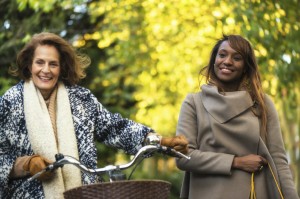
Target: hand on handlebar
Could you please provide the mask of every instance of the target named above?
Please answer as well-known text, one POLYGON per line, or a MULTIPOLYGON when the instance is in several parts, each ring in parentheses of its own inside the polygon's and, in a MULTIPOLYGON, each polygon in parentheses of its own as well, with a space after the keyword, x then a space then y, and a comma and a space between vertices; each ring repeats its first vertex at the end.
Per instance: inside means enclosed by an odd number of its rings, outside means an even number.
POLYGON ((179 136, 169 137, 165 137, 167 138, 162 137, 161 139, 161 143, 159 143, 163 146, 174 148, 175 150, 184 154, 187 154, 188 152, 188 142, 184 135, 177 135, 179 136))
MULTIPOLYGON (((29 172, 31 176, 32 176, 40 172, 53 162, 39 155, 32 155, 34 156, 30 156, 26 162, 24 163, 23 168, 25 171, 29 172)), ((46 171, 36 178, 41 181, 46 181, 52 178, 54 175, 53 171, 46 171)))

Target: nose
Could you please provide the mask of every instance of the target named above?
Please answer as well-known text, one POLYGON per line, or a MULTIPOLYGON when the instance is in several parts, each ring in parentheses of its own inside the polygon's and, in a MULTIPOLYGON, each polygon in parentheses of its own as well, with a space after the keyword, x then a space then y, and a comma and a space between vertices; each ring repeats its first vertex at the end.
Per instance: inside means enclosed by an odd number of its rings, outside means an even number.
POLYGON ((42 72, 46 73, 50 72, 50 68, 48 64, 45 64, 42 69, 42 72))
POLYGON ((224 64, 229 65, 233 64, 232 63, 232 59, 231 56, 227 56, 224 62, 224 64))

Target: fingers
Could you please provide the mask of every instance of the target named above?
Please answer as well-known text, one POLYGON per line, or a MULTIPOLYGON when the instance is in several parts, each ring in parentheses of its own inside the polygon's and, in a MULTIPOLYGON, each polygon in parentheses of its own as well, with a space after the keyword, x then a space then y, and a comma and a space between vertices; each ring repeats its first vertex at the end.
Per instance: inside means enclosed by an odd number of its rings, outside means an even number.
POLYGON ((47 159, 48 158, 41 157, 47 167, 49 165, 54 162, 47 159))
MULTIPOLYGON (((41 171, 45 168, 50 164, 51 164, 51 161, 41 156, 37 155, 32 155, 34 156, 30 156, 30 158, 24 163, 23 168, 24 170, 29 172, 31 176, 32 176, 41 171)), ((38 179, 42 181, 48 180, 52 177, 54 173, 52 172, 46 172, 37 178, 38 179)))
POLYGON ((40 175, 37 179, 41 181, 47 181, 53 178, 54 174, 54 172, 52 171, 48 171, 40 175))
POLYGON ((177 145, 186 146, 188 143, 187 139, 182 135, 178 135, 180 136, 175 136, 172 141, 172 142, 174 146, 177 145))
POLYGON ((264 165, 268 164, 268 162, 265 158, 261 156, 260 159, 261 157, 261 164, 264 165))
POLYGON ((177 151, 183 151, 188 149, 188 147, 187 146, 183 146, 177 145, 179 146, 175 146, 174 149, 177 151))
POLYGON ((186 138, 182 135, 179 135, 174 137, 168 138, 162 138, 161 141, 161 145, 173 148, 177 151, 182 152, 180 153, 187 154, 188 152, 188 142, 186 138))
POLYGON ((179 145, 182 146, 186 146, 188 143, 185 137, 181 135, 177 136, 169 138, 162 138, 161 143, 161 145, 170 147, 174 147, 179 145))
POLYGON ((260 157, 260 161, 258 166, 256 170, 257 172, 258 170, 258 172, 263 170, 264 166, 268 164, 267 160, 263 157, 261 155, 260 157))
POLYGON ((47 161, 46 163, 43 158, 39 156, 35 157, 33 157, 30 162, 30 171, 31 175, 33 175, 39 172, 44 169, 47 165, 47 161))
POLYGON ((249 172, 257 172, 262 171, 264 167, 268 164, 267 160, 263 157, 259 155, 254 154, 250 154, 245 156, 240 157, 236 157, 234 158, 233 167, 236 168, 249 172), (240 161, 237 161, 238 160, 240 161))
POLYGON ((31 170, 30 169, 31 160, 35 157, 38 157, 40 155, 31 155, 33 156, 28 156, 27 160, 25 161, 23 166, 23 170, 27 171, 31 170))
POLYGON ((174 149, 184 154, 187 154, 188 152, 188 142, 186 138, 182 135, 177 136, 177 139, 174 140, 174 149))
POLYGON ((186 136, 180 135, 176 137, 178 138, 177 141, 178 139, 178 144, 183 145, 187 145, 188 143, 187 139, 184 137, 186 136))
POLYGON ((176 146, 173 148, 177 151, 182 153, 183 154, 187 154, 188 153, 188 149, 187 145, 185 146, 176 146))
POLYGON ((177 151, 183 150, 187 147, 184 146, 178 145, 173 147, 175 148, 174 149, 177 151))

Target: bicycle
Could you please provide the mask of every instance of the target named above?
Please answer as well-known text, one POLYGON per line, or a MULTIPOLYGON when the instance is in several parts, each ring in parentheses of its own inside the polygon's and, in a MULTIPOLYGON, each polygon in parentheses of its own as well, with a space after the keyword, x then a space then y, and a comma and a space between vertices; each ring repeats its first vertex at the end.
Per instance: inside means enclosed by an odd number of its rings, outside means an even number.
MULTIPOLYGON (((102 168, 91 169, 82 164, 76 159, 73 157, 61 154, 55 154, 56 161, 28 179, 29 181, 38 177, 46 171, 52 171, 67 164, 71 164, 77 167, 83 172, 100 175, 108 174, 109 178, 109 182, 105 182, 87 185, 83 185, 79 187, 68 190, 64 192, 64 197, 67 199, 78 199, 76 198, 92 199, 96 198, 111 199, 115 198, 120 199, 167 199, 170 193, 171 183, 163 180, 130 180, 130 178, 126 179, 126 175, 121 172, 121 171, 129 168, 141 162, 143 159, 151 157, 155 153, 160 153, 174 157, 190 159, 191 158, 171 148, 159 145, 146 145, 139 150, 134 156, 130 162, 122 165, 109 165, 102 168)), ((130 176, 135 171, 133 170, 130 176)))

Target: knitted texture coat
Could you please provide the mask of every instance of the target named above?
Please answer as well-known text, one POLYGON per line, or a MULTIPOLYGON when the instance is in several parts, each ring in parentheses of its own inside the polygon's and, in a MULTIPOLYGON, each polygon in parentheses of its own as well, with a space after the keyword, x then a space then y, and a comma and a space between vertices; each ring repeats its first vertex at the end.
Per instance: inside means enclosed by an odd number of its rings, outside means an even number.
MULTIPOLYGON (((124 150, 126 153, 133 154, 141 147, 145 137, 151 129, 143 125, 122 117, 120 114, 114 114, 105 109, 97 99, 88 89, 76 85, 74 86, 66 86, 68 94, 76 137, 78 147, 79 159, 83 164, 90 168, 96 168, 97 164, 97 154, 95 140, 116 148, 124 150)), ((28 182, 26 178, 13 180, 8 177, 17 157, 28 155, 33 155, 33 151, 28 136, 28 132, 26 128, 26 123, 24 111, 24 81, 21 82, 9 89, 0 99, 0 191, 0 198, 21 198, 42 199, 44 196, 42 185, 38 180, 28 182)), ((82 184, 89 184, 97 182, 98 177, 94 175, 87 175, 82 172, 82 184)))

